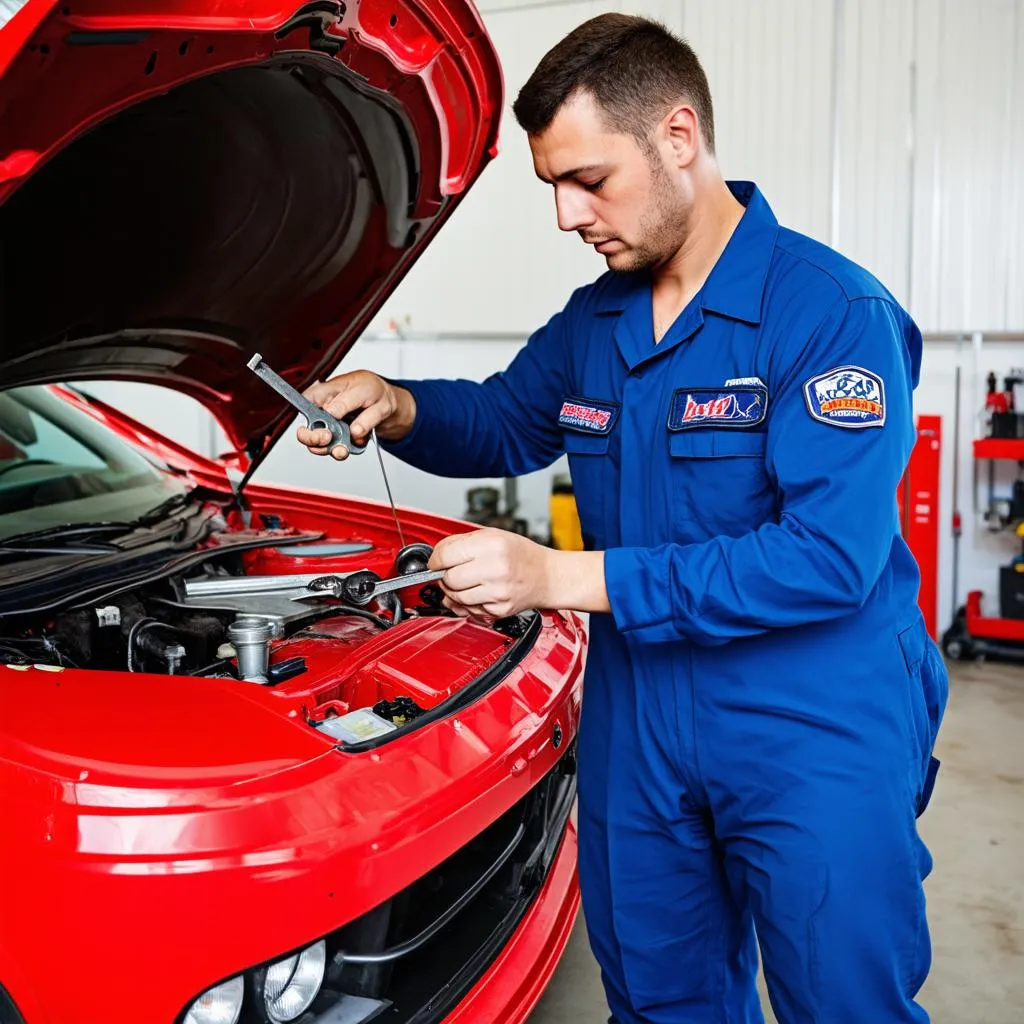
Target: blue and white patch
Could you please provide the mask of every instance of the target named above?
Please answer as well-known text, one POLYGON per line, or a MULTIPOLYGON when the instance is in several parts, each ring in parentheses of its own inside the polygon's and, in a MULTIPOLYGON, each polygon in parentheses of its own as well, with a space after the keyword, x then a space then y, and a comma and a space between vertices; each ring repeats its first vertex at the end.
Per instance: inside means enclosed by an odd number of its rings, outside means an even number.
POLYGON ((752 376, 750 377, 742 377, 730 379, 725 381, 725 387, 751 385, 763 388, 767 387, 759 377, 752 376))
POLYGON ((885 408, 884 385, 880 377, 864 368, 855 366, 841 366, 811 378, 804 385, 804 393, 808 411, 813 418, 824 423, 845 428, 882 427, 885 421, 885 408))
POLYGON ((680 388, 673 393, 668 422, 668 430, 677 431, 707 427, 722 428, 753 428, 763 423, 766 417, 768 396, 767 391, 763 386, 725 386, 713 388, 680 388))
POLYGON ((561 427, 582 432, 601 435, 610 433, 619 410, 619 404, 597 400, 581 398, 569 398, 563 402, 559 415, 558 422, 561 427))

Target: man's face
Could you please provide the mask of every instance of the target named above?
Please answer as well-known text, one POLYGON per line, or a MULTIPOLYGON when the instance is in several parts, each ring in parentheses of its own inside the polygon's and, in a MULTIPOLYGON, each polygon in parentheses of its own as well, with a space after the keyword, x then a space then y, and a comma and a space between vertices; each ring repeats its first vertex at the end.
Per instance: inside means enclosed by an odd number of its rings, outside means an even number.
POLYGON ((610 270, 625 272, 654 268, 671 258, 685 242, 692 201, 688 196, 683 176, 674 174, 666 164, 664 151, 655 146, 646 151, 633 136, 609 131, 593 98, 585 92, 569 99, 559 110, 549 127, 540 135, 529 137, 536 172, 541 179, 554 185, 558 226, 564 231, 575 231, 605 257, 610 270))

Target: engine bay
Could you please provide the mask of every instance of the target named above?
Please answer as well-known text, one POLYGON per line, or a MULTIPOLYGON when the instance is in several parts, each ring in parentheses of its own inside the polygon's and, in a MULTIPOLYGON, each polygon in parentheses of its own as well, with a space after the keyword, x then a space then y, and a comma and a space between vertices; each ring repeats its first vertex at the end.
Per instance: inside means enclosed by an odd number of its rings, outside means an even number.
MULTIPOLYGON (((316 584, 353 575, 377 581, 379 574, 366 569, 338 573, 246 574, 245 559, 227 555, 203 563, 195 572, 174 576, 91 605, 64 609, 52 615, 19 622, 20 630, 0 628, 0 661, 13 667, 37 665, 117 671, 233 677, 256 682, 280 682, 292 669, 277 668, 267 676, 270 647, 324 620, 357 618, 379 633, 410 617, 452 615, 441 605, 442 593, 436 585, 426 585, 413 592, 394 591, 365 607, 345 603, 316 584), (261 663, 252 650, 261 641, 266 649, 261 663)), ((394 568, 396 577, 423 571, 430 554, 430 545, 412 544, 400 552, 394 568)), ((323 548, 349 557, 371 545, 327 545, 323 548)))
POLYGON ((132 588, 115 588, 104 598, 54 610, 0 618, 0 665, 16 672, 82 670, 90 672, 224 679, 263 687, 282 699, 282 712, 296 714, 334 740, 351 745, 378 741, 447 704, 511 651, 531 628, 529 615, 485 625, 456 616, 443 605, 443 592, 435 582, 417 585, 432 551, 430 544, 413 542, 396 551, 365 541, 309 540, 309 534, 270 528, 264 546, 210 551, 210 556, 192 567, 132 588), (358 581, 366 594, 382 579, 395 588, 372 599, 346 600, 345 582, 358 581))

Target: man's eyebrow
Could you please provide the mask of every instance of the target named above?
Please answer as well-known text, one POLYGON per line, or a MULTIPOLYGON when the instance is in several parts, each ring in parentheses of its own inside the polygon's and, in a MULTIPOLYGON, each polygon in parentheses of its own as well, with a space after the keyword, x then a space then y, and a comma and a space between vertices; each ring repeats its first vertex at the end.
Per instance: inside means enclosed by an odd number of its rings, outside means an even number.
POLYGON ((554 179, 550 179, 538 174, 539 179, 550 184, 563 181, 577 177, 582 174, 593 171, 603 169, 605 165, 599 164, 591 164, 582 166, 568 170, 556 175, 554 179))

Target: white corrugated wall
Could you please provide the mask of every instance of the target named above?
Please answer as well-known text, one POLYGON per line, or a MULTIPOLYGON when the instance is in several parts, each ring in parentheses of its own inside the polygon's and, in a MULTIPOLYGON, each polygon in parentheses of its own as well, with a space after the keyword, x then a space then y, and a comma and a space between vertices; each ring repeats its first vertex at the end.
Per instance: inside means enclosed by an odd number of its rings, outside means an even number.
POLYGON ((503 61, 507 95, 500 155, 374 324, 379 328, 393 320, 411 331, 527 333, 563 304, 571 288, 597 276, 605 265, 574 236, 559 235, 549 188, 534 180, 527 145, 508 108, 539 57, 571 28, 598 12, 617 9, 651 15, 684 32, 706 66, 714 97, 719 156, 725 175, 758 181, 781 221, 835 246, 876 273, 928 331, 1022 329, 1024 319, 1024 0, 682 0, 635 3, 481 0, 481 11, 503 61))
POLYGON ((27 0, 0 0, 0 28, 12 18, 17 11, 24 6, 27 0))
POLYGON ((915 49, 919 74, 915 190, 913 308, 923 325, 938 330, 1012 330, 1024 327, 1024 205, 1020 178, 1024 170, 1024 3, 1019 0, 976 0, 972 4, 946 0, 919 0, 915 49))
POLYGON ((754 180, 758 184, 781 221, 796 229, 827 241, 830 225, 832 48, 833 6, 820 0, 688 0, 683 7, 683 31, 700 58, 708 76, 713 97, 718 159, 727 178, 754 180))

